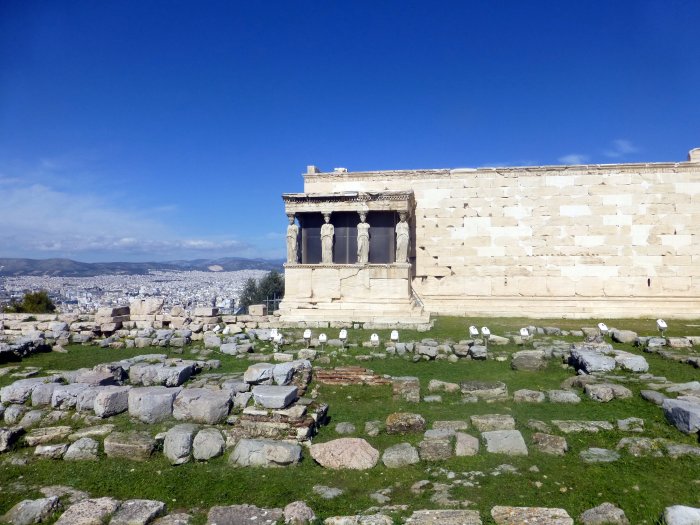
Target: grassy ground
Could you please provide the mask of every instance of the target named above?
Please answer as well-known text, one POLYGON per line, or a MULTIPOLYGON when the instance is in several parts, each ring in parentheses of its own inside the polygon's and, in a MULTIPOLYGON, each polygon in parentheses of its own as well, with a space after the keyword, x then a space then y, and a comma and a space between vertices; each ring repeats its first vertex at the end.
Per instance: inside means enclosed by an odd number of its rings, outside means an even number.
MULTIPOLYGON (((54 484, 66 484, 98 496, 156 499, 167 502, 169 511, 202 509, 197 521, 204 522, 204 513, 210 506, 249 502, 261 506, 279 506, 303 498, 321 517, 356 513, 377 505, 368 495, 378 490, 391 488, 391 504, 407 504, 410 510, 441 507, 430 499, 434 492, 413 493, 409 488, 419 480, 450 484, 450 471, 456 479, 478 481, 478 486, 461 486, 451 489, 450 498, 471 502, 468 508, 479 510, 485 523, 490 523, 489 509, 496 505, 563 507, 572 517, 607 500, 623 508, 632 524, 655 523, 665 507, 676 503, 700 507, 700 457, 668 458, 636 458, 624 453, 616 463, 591 465, 581 462, 578 453, 589 447, 614 448, 620 438, 637 435, 616 430, 594 434, 567 434, 569 452, 563 458, 541 454, 532 447, 528 457, 511 457, 481 452, 476 456, 420 464, 400 469, 387 469, 381 464, 367 472, 326 470, 311 461, 307 453, 299 467, 279 469, 234 468, 228 465, 228 455, 211 461, 171 467, 160 454, 145 463, 103 458, 97 463, 35 460, 27 447, 0 457, 0 514, 22 498, 37 496, 36 487, 54 484), (331 500, 322 499, 311 490, 314 484, 342 488, 345 494, 331 500), (493 469, 506 462, 516 468, 517 474, 492 475, 493 469), (26 457, 30 463, 20 467, 3 459, 26 457)), ((518 404, 511 402, 463 404, 459 395, 442 393, 443 402, 412 404, 392 399, 390 386, 319 386, 319 399, 330 404, 331 421, 314 440, 318 443, 339 437, 334 430, 336 423, 346 421, 356 424, 357 434, 381 451, 403 440, 417 445, 422 435, 392 436, 382 433, 373 438, 363 435, 365 421, 381 420, 396 410, 422 413, 429 425, 438 420, 468 419, 473 414, 497 413, 513 415, 529 446, 532 432, 525 424, 530 418, 549 422, 556 419, 615 420, 633 416, 645 419, 645 437, 664 437, 680 443, 697 444, 697 437, 683 435, 665 421, 661 409, 639 398, 640 383, 624 383, 636 394, 630 399, 601 404, 584 398, 579 405, 544 404, 518 404)), ((413 362, 394 357, 359 363, 354 356, 368 353, 369 349, 353 348, 342 354, 326 347, 332 365, 361 364, 381 374, 418 376, 425 395, 430 378, 455 382, 472 379, 504 381, 511 393, 521 388, 537 390, 555 389, 574 372, 553 360, 543 372, 511 371, 508 361, 413 362)), ((40 354, 24 360, 20 366, 35 366, 47 369, 74 369, 145 353, 163 353, 165 349, 116 350, 71 346, 68 354, 40 354)), ((533 324, 532 320, 440 318, 430 333, 401 332, 402 341, 426 338, 457 341, 466 338, 468 324, 488 325, 494 334, 515 333, 522 326, 533 324)), ((652 373, 675 382, 700 380, 700 370, 645 353, 652 373)), ((654 320, 608 320, 607 325, 635 330, 642 335, 655 334, 654 320)), ((700 322, 673 322, 667 335, 700 335, 700 322)), ((138 425, 124 415, 109 419, 121 428, 148 428, 152 434, 170 427, 171 423, 154 426, 138 425)), ((571 329, 596 325, 596 321, 546 320, 534 324, 571 329)), ((250 362, 223 355, 213 355, 222 361, 222 372, 244 371, 250 362)), ((351 342, 369 341, 369 332, 353 329, 348 336, 351 342)), ((519 351, 519 346, 492 347, 493 351, 508 353, 519 351)), ((639 353, 630 345, 614 345, 618 348, 639 353)), ((0 376, 0 387, 12 380, 0 376)), ((326 330, 330 338, 337 335, 335 330, 326 330)), ((384 339, 389 332, 379 332, 384 339)))

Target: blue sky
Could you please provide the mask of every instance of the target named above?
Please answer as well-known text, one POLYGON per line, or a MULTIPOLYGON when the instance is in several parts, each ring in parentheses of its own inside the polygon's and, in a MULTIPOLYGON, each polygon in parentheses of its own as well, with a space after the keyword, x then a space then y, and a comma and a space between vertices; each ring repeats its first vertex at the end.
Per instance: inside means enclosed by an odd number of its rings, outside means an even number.
POLYGON ((700 1, 590 1, 376 2, 290 1, 284 2, 95 0, 0 0, 0 257, 69 257, 84 261, 149 260, 229 256, 282 257, 286 223, 280 193, 302 191, 302 173, 309 163, 330 171, 336 165, 358 170, 686 160, 687 150, 700 146, 700 1))

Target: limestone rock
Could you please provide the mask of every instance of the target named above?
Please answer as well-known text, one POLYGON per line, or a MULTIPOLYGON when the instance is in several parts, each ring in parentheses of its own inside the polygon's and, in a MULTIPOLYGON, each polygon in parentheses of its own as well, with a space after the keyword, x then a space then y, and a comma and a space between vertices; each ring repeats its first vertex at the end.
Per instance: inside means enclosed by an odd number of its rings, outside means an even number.
POLYGON ((34 389, 38 386, 45 383, 55 383, 59 380, 57 376, 48 376, 50 377, 45 377, 22 379, 14 382, 0 389, 0 402, 7 404, 11 403, 24 404, 30 397, 34 389))
POLYGON ((229 463, 245 467, 249 466, 272 467, 277 467, 293 465, 301 461, 301 448, 299 444, 282 441, 263 439, 244 439, 239 440, 230 456, 229 463))
POLYGON ((128 410, 128 406, 130 386, 108 386, 99 390, 94 399, 93 404, 93 408, 96 416, 104 418, 119 414, 128 410))
POLYGON ((479 442, 478 438, 462 432, 455 432, 455 455, 459 457, 466 456, 472 456, 477 454, 479 450, 479 442))
POLYGON ((402 377, 392 377, 392 386, 393 398, 397 400, 403 400, 408 402, 417 403, 420 401, 420 382, 419 378, 411 376, 406 376, 402 377))
POLYGON ((172 416, 174 399, 180 392, 182 388, 169 388, 162 386, 156 386, 154 387, 132 388, 128 394, 128 407, 129 415, 137 418, 145 423, 153 424, 167 419, 172 416))
POLYGON ((643 373, 648 371, 649 365, 645 358, 643 356, 625 352, 617 352, 617 353, 614 359, 620 368, 627 371, 643 373))
POLYGON ((392 518, 384 514, 378 513, 377 514, 348 516, 337 516, 326 518, 323 523, 325 525, 393 525, 394 522, 392 518))
POLYGON ((623 399, 632 397, 632 393, 630 390, 623 386, 610 383, 602 383, 600 384, 588 384, 584 387, 584 391, 588 397, 595 401, 602 402, 608 402, 616 398, 623 399))
POLYGON ((273 380, 273 372, 276 365, 268 363, 255 363, 246 370, 242 379, 247 383, 252 384, 272 384, 273 380))
POLYGON ((590 374, 594 372, 608 372, 614 370, 616 363, 614 359, 599 352, 592 350, 577 348, 571 349, 571 354, 570 363, 578 370, 583 370, 585 373, 590 374))
POLYGON ((491 515, 497 525, 521 525, 526 524, 549 525, 574 525, 574 521, 564 509, 533 507, 518 507, 496 506, 491 509, 491 515))
POLYGON ((149 459, 155 448, 156 443, 149 433, 140 431, 131 431, 127 432, 113 432, 104 439, 104 449, 105 453, 108 457, 112 457, 136 460, 140 461, 149 459))
POLYGON ((612 340, 619 343, 627 344, 631 344, 635 342, 638 336, 635 332, 628 330, 612 330, 611 333, 612 340))
POLYGON ((34 455, 42 458, 49 459, 62 459, 69 446, 68 444, 54 444, 52 445, 39 445, 35 448, 34 455))
POLYGON ((342 438, 323 443, 311 445, 310 450, 312 458, 325 468, 338 469, 351 469, 364 470, 374 467, 379 459, 379 452, 375 449, 366 441, 360 438, 342 438))
POLYGON ((137 499, 135 500, 129 500, 122 502, 118 509, 112 517, 109 523, 111 525, 146 525, 159 516, 163 515, 165 511, 165 503, 153 500, 145 500, 137 499))
POLYGON ((402 434, 416 432, 423 432, 426 428, 426 420, 419 414, 400 412, 389 414, 386 420, 386 431, 390 434, 402 434))
POLYGON ((546 357, 544 351, 538 350, 525 350, 514 353, 511 363, 511 367, 515 370, 534 371, 542 370, 548 366, 547 365, 546 357))
POLYGON ((65 438, 72 432, 72 428, 68 426, 57 426, 55 427, 45 427, 32 430, 25 436, 25 441, 28 446, 34 446, 65 438))
POLYGON ((667 420, 683 433, 691 434, 700 431, 700 403, 696 403, 691 401, 676 399, 666 399, 662 406, 667 420))
POLYGON ((0 428, 0 452, 5 452, 11 449, 11 448, 17 441, 21 435, 25 432, 23 428, 19 427, 13 427, 11 428, 0 428))
POLYGON ((405 525, 481 525, 482 523, 478 510, 419 510, 413 512, 405 521, 405 525))
POLYGON ((21 420, 19 421, 18 426, 26 429, 38 423, 42 420, 46 413, 42 410, 30 410, 23 415, 21 420))
POLYGON ((175 399, 173 406, 173 418, 180 420, 187 420, 207 424, 216 424, 222 422, 228 416, 231 405, 230 395, 226 392, 210 390, 205 388, 188 388, 181 391, 175 399))
POLYGON ((520 432, 516 430, 497 430, 482 432, 482 438, 486 446, 487 451, 491 453, 499 453, 509 455, 528 455, 528 451, 524 440, 520 432))
POLYGON ((573 404, 580 403, 581 400, 579 396, 576 392, 568 390, 551 390, 546 393, 550 402, 557 403, 569 403, 573 404))
POLYGON ((29 525, 46 521, 58 508, 60 504, 57 496, 43 498, 32 500, 24 500, 16 504, 6 513, 2 519, 3 522, 13 525, 29 525))
POLYGON ((99 443, 93 439, 88 437, 84 437, 76 441, 69 446, 63 457, 64 460, 96 460, 98 459, 97 455, 99 447, 99 443))
POLYGON ((55 525, 100 525, 106 522, 107 518, 115 512, 119 506, 119 502, 113 498, 105 497, 100 498, 86 499, 70 505, 57 521, 55 525))
POLYGON ((460 382, 460 391, 466 396, 474 397, 483 400, 504 400, 508 398, 508 391, 507 387, 504 383, 500 382, 470 381, 460 382))
POLYGON ((532 442, 536 449, 546 454, 561 456, 565 454, 568 449, 568 445, 565 438, 558 436, 542 433, 534 433, 532 437, 532 442))
POLYGON ((700 508, 695 508, 687 506, 675 505, 665 508, 664 513, 664 521, 665 525, 695 525, 700 524, 700 508))
POLYGON ((586 463, 605 463, 617 461, 620 457, 620 454, 612 450, 593 447, 588 449, 581 451, 579 455, 582 460, 586 463))
POLYGON ((456 383, 446 382, 434 379, 430 379, 428 386, 428 390, 431 392, 439 392, 456 393, 460 391, 460 386, 456 383))
POLYGON ((531 390, 526 389, 522 389, 514 392, 514 401, 517 403, 543 403, 545 400, 545 394, 542 392, 531 390))
POLYGON ((515 429, 515 421, 513 417, 509 415, 497 414, 487 414, 483 415, 473 415, 470 419, 472 425, 481 432, 499 430, 511 430, 515 429))
POLYGON ((607 421, 595 421, 573 420, 553 420, 552 424, 556 426, 559 430, 565 433, 580 432, 591 432, 596 433, 602 430, 613 430, 613 425, 607 421))
POLYGON ((623 510, 608 502, 606 502, 598 506, 587 510, 579 516, 579 520, 584 525, 629 525, 629 521, 626 516, 623 510))
POLYGON ((385 466, 389 468, 398 468, 417 463, 420 461, 419 454, 415 447, 408 443, 400 443, 386 449, 382 455, 382 461, 385 466))
POLYGON ((217 457, 223 454, 225 447, 225 441, 220 431, 215 428, 204 428, 197 433, 192 444, 194 460, 205 461, 217 457))
POLYGON ((664 401, 667 399, 667 396, 660 392, 653 390, 641 390, 640 393, 641 397, 647 401, 651 402, 659 406, 662 406, 664 401))
POLYGON ((293 386, 261 385, 253 387, 252 393, 256 404, 265 408, 276 409, 284 409, 297 399, 297 388, 293 386))
POLYGON ((424 433, 424 438, 419 444, 419 455, 422 460, 433 461, 448 459, 453 456, 452 437, 454 433, 448 430, 429 430, 424 433))
POLYGON ((180 424, 171 428, 166 432, 163 447, 163 453, 172 465, 179 465, 189 461, 192 450, 193 437, 198 428, 192 424, 180 424))
POLYGON ((313 523, 316 519, 316 516, 312 509, 303 501, 296 501, 288 504, 283 511, 285 525, 305 525, 313 523))
POLYGON ((80 394, 91 386, 83 383, 71 383, 64 385, 56 385, 52 393, 51 406, 54 408, 63 410, 76 407, 77 399, 80 394))

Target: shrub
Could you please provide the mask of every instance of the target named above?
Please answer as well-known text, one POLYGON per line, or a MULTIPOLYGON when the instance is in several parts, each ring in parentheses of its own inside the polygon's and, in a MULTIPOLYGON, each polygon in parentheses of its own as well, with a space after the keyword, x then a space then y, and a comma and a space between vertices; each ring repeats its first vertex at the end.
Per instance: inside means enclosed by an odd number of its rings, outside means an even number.
POLYGON ((26 292, 21 302, 13 300, 4 308, 4 311, 10 313, 51 313, 55 311, 55 306, 46 291, 42 290, 34 292, 26 292))

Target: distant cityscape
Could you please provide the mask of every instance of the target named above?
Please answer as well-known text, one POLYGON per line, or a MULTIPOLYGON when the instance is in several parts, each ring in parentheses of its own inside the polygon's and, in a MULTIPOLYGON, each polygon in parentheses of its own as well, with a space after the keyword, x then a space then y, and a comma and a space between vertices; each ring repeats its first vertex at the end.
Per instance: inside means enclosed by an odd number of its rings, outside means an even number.
POLYGON ((100 275, 88 277, 24 276, 0 276, 0 304, 5 304, 14 299, 21 299, 25 292, 42 290, 46 290, 61 312, 92 312, 102 306, 127 306, 132 298, 161 297, 165 299, 165 309, 177 305, 189 308, 200 306, 215 306, 221 308, 223 313, 233 313, 237 307, 241 292, 248 278, 260 279, 267 274, 267 270, 248 269, 235 271, 151 271, 143 275, 100 275))

